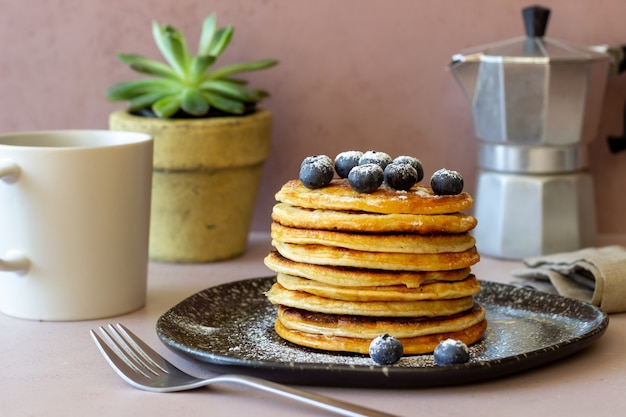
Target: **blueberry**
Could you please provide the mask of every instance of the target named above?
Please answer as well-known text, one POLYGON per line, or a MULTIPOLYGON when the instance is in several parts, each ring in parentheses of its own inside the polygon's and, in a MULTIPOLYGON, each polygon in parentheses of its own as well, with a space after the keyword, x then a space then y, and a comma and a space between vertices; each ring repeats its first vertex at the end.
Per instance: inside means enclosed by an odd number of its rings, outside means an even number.
POLYGON ((400 341, 394 337, 387 334, 376 337, 371 343, 369 347, 369 355, 376 364, 381 365, 390 365, 399 361, 403 354, 403 347, 400 341))
POLYGON ((347 178, 349 173, 351 169, 359 164, 359 160, 363 155, 363 153, 359 151, 345 151, 337 155, 335 159, 335 170, 340 178, 347 178))
POLYGON ((434 173, 431 178, 431 186, 435 194, 440 195, 456 195, 462 192, 464 184, 462 176, 459 172, 450 170, 443 168, 434 173))
POLYGON ((334 176, 334 169, 332 160, 327 155, 318 155, 314 156, 310 156, 305 158, 301 164, 299 178, 303 185, 308 188, 313 189, 319 188, 328 185, 334 176))
POLYGON ((384 181, 390 187, 397 190, 408 190, 417 182, 418 174, 414 167, 409 164, 390 163, 384 170, 384 181))
POLYGON ((355 167, 349 172, 348 179, 349 184, 352 189, 360 193, 370 193, 379 188, 383 181, 384 177, 383 169, 378 164, 367 164, 361 165, 355 167))
POLYGON ((461 364, 469 361, 469 350, 466 344, 461 341, 452 339, 447 339, 440 342, 434 351, 434 355, 435 363, 441 366, 446 365, 461 364))
POLYGON ((424 174, 423 167, 421 161, 415 157, 402 155, 404 156, 399 156, 394 159, 391 163, 407 163, 414 167, 417 172, 417 183, 423 180, 424 174))
POLYGON ((362 156, 359 161, 359 165, 372 164, 376 164, 380 166, 384 170, 385 167, 392 162, 391 157, 387 154, 383 152, 371 151, 366 151, 362 156))

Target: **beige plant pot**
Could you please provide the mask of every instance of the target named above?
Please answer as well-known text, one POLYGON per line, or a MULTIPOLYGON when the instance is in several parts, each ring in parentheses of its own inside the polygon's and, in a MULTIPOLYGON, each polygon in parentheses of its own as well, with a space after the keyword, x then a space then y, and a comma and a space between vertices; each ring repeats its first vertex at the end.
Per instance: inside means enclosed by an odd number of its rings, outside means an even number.
POLYGON ((272 123, 272 114, 268 111, 260 109, 253 114, 240 117, 166 120, 136 116, 122 110, 112 113, 109 120, 109 129, 150 133, 154 138, 154 159, 149 254, 152 260, 171 262, 211 262, 235 257, 245 252, 262 166, 270 151, 272 123))

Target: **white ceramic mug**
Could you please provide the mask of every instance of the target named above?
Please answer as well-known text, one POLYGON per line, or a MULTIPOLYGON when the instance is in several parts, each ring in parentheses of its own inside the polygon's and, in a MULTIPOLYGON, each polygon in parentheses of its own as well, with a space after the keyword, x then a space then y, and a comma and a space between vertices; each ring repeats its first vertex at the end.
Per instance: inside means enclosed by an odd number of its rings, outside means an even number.
POLYGON ((58 321, 95 319, 123 314, 140 308, 145 304, 146 296, 153 140, 148 134, 99 130, 58 130, 0 135, 0 310, 7 315, 26 319, 58 321))

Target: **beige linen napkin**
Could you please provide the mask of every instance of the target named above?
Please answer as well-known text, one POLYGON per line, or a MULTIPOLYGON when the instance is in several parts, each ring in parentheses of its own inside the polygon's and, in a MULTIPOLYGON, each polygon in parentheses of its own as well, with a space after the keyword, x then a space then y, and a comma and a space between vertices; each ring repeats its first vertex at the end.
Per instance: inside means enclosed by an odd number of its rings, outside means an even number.
POLYGON ((557 292, 562 295, 583 300, 599 307, 607 313, 626 312, 626 248, 619 246, 609 246, 600 248, 586 248, 578 251, 533 257, 524 259, 524 263, 528 268, 512 272, 514 276, 528 280, 531 286, 533 280, 540 282, 549 281, 557 292))

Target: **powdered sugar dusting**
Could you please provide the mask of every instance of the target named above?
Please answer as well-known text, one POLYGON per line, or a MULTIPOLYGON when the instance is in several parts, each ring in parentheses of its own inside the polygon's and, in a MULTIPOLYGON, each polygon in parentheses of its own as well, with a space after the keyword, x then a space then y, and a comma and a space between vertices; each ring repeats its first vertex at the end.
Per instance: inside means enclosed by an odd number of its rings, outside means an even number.
POLYGON ((362 172, 360 173, 364 175, 369 175, 382 172, 382 168, 378 165, 373 163, 367 163, 354 168, 362 172))
MULTIPOLYGON (((171 317, 176 325, 185 331, 204 338, 199 347, 208 351, 217 352, 225 356, 230 356, 245 361, 282 362, 292 367, 296 367, 303 364, 356 366, 377 367, 368 355, 344 353, 329 353, 295 345, 279 337, 275 332, 273 327, 276 319, 276 307, 267 302, 255 315, 229 318, 227 327, 217 332, 206 332, 206 326, 202 326, 185 316, 179 316, 171 317), (225 351, 224 346, 229 346, 225 351)), ((393 366, 408 367, 415 367, 434 366, 434 360, 432 355, 418 355, 414 356, 405 356, 393 366)))
POLYGON ((359 165, 363 165, 373 163, 378 165, 383 168, 392 162, 392 158, 388 154, 384 152, 371 150, 364 152, 359 161, 359 165))
POLYGON ((462 176, 458 171, 450 170, 445 168, 439 169, 441 170, 436 171, 434 175, 438 175, 444 178, 447 178, 459 181, 463 180, 462 176))
POLYGON ((329 156, 325 155, 314 155, 316 156, 311 156, 304 159, 301 165, 310 165, 319 170, 324 172, 329 171, 334 172, 334 167, 333 162, 329 156))
POLYGON ((349 159, 355 158, 353 159, 360 159, 363 155, 364 154, 360 151, 353 150, 349 150, 341 153, 342 156, 349 159))

